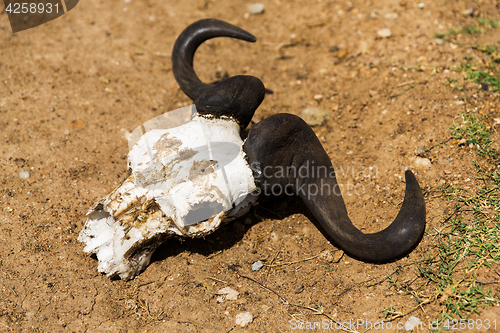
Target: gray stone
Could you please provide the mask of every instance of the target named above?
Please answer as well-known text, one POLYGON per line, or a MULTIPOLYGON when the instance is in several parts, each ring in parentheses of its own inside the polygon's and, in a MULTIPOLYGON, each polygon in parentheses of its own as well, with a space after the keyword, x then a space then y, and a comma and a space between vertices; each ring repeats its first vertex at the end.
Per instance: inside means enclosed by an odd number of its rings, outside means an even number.
POLYGON ((257 271, 261 269, 263 266, 262 260, 261 262, 260 260, 258 261, 253 263, 252 265, 252 269, 253 271, 257 271))

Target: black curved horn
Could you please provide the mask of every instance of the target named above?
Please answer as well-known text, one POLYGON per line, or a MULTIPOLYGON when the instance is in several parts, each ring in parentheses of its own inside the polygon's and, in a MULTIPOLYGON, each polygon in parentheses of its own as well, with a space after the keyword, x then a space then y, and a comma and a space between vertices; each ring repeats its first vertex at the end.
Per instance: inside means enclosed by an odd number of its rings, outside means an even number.
POLYGON ((381 263, 393 261, 407 254, 417 246, 425 230, 426 211, 424 198, 419 184, 411 171, 405 171, 406 190, 403 204, 395 220, 385 229, 377 233, 365 234, 356 228, 350 220, 334 174, 332 163, 312 129, 299 117, 289 114, 277 114, 263 120, 251 128, 243 148, 246 154, 257 184, 262 195, 299 195, 313 214, 332 242, 352 257, 366 262, 381 263))
POLYGON ((175 43, 172 54, 172 67, 174 76, 180 87, 187 96, 193 100, 197 99, 201 94, 212 85, 203 83, 196 74, 193 68, 193 62, 194 54, 200 44, 209 39, 217 37, 230 37, 243 40, 250 42, 255 42, 256 38, 251 34, 231 24, 215 19, 202 19, 190 25, 180 34, 175 43))
POLYGON ((262 102, 265 96, 265 89, 261 80, 252 76, 247 76, 240 75, 231 77, 220 82, 209 88, 196 99, 194 103, 199 114, 213 115, 215 118, 230 117, 236 120, 241 128, 246 128, 250 122, 253 116, 255 111, 262 102))

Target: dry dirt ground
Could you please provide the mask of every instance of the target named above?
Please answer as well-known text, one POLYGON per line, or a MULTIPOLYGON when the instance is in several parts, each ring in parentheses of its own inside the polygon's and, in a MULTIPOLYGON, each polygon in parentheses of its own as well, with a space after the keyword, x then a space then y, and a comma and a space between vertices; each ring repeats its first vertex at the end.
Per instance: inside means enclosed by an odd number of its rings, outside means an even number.
MULTIPOLYGON (((395 264, 377 265, 362 263, 345 255, 337 262, 326 257, 302 261, 328 250, 334 256, 340 254, 315 227, 306 208, 295 198, 254 207, 249 214, 203 240, 169 241, 157 250, 152 263, 135 281, 112 280, 97 272, 97 261, 84 253, 77 237, 89 206, 115 188, 127 175, 126 159, 128 148, 124 134, 157 115, 192 103, 180 90, 171 72, 170 53, 176 37, 188 24, 206 17, 220 18, 243 28, 259 38, 255 44, 228 39, 214 39, 200 46, 194 65, 203 81, 213 81, 224 74, 249 74, 259 77, 274 94, 268 94, 254 117, 254 123, 272 114, 283 112, 298 114, 307 107, 318 106, 332 113, 329 122, 313 128, 339 171, 339 182, 347 188, 364 190, 360 193, 345 190, 344 198, 353 222, 366 233, 383 229, 396 216, 404 193, 404 168, 414 169, 421 186, 429 193, 444 184, 474 184, 473 151, 452 144, 438 148, 429 167, 414 164, 419 147, 426 148, 450 137, 450 127, 465 110, 464 99, 480 114, 492 114, 498 118, 498 95, 464 79, 454 68, 466 55, 467 49, 451 43, 436 44, 434 34, 467 24, 477 19, 462 12, 473 7, 475 16, 499 18, 497 1, 430 1, 394 0, 375 1, 265 0, 265 14, 246 16, 247 2, 236 0, 189 0, 185 1, 135 0, 84 0, 65 16, 38 27, 12 35, 6 13, 0 14, 0 242, 0 332, 285 332, 294 330, 293 320, 311 322, 328 319, 311 311, 321 306, 325 314, 338 321, 382 320, 383 310, 392 306, 402 312, 414 307, 415 299, 391 287, 385 278, 398 265, 417 260, 436 243, 426 235, 415 251, 395 264), (218 301, 218 290, 228 286, 239 292, 238 299, 218 301), (244 328, 235 324, 236 314, 250 311, 254 320, 244 328), (259 259, 266 263, 300 262, 253 271, 250 266, 259 259), (465 88, 459 92, 442 84, 453 77, 465 88), (392 31, 389 38, 378 38, 377 31, 386 27, 392 31), (20 171, 29 171, 30 177, 22 180, 20 171)), ((426 196, 428 226, 438 228, 450 204, 440 196, 426 196)), ((490 29, 486 34, 456 37, 464 43, 499 42, 500 29, 490 29)), ((426 323, 440 317, 442 309, 437 302, 412 313, 426 323)), ((500 318, 498 308, 493 306, 473 318, 500 318)), ((414 277, 414 267, 400 270, 400 279, 414 277)))

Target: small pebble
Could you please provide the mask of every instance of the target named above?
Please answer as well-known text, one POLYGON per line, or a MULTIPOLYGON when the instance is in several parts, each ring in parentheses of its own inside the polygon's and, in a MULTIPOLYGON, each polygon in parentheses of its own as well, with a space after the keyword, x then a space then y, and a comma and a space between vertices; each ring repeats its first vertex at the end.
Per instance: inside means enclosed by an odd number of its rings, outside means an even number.
POLYGON ((418 5, 418 9, 419 8, 423 9, 425 7, 425 3, 418 3, 417 7, 418 5))
POLYGON ((442 39, 435 39, 435 42, 436 44, 441 46, 444 45, 444 40, 442 39))
POLYGON ((315 107, 310 107, 312 108, 307 108, 302 111, 301 114, 301 118, 310 126, 320 126, 327 122, 331 117, 331 113, 321 108, 315 107))
POLYGON ((417 62, 426 62, 427 60, 428 59, 424 56, 421 56, 417 58, 417 62))
POLYGON ((243 313, 239 313, 236 317, 235 319, 236 325, 241 325, 239 326, 244 327, 253 321, 253 317, 251 313, 249 312, 245 312, 243 313))
POLYGON ((383 38, 387 38, 391 36, 392 34, 391 30, 387 28, 383 29, 381 29, 377 31, 377 36, 383 38))
POLYGON ((394 19, 398 18, 398 14, 396 13, 389 13, 385 15, 385 18, 390 19, 394 19))
POLYGON ((326 250, 320 254, 320 258, 325 261, 332 263, 338 263, 342 257, 344 253, 343 251, 339 250, 338 250, 333 253, 329 250, 326 250))
POLYGON ((360 41, 358 48, 358 51, 362 53, 366 53, 368 51, 369 47, 368 43, 365 41, 360 41))
POLYGON ((416 169, 417 168, 423 169, 428 168, 431 166, 431 162, 430 160, 426 158, 416 157, 413 163, 416 169))
POLYGON ((463 15, 468 16, 474 16, 475 9, 473 8, 468 8, 462 12, 463 15))
POLYGON ((99 79, 99 81, 105 84, 109 84, 110 81, 106 78, 103 76, 102 75, 99 79))
POLYGON ((406 322, 405 325, 405 330, 407 330, 407 331, 416 329, 420 328, 422 321, 418 318, 414 316, 410 316, 406 322))
POLYGON ((253 263, 252 265, 252 269, 253 271, 257 271, 261 269, 263 266, 262 260, 261 262, 260 260, 258 261, 253 263))
POLYGON ((419 156, 420 157, 425 157, 426 153, 425 148, 423 147, 417 147, 415 150, 415 155, 419 156))
POLYGON ((70 121, 68 124, 69 127, 78 128, 82 128, 83 126, 83 121, 80 119, 77 119, 70 121))
POLYGON ((334 45, 335 46, 331 46, 330 48, 330 52, 335 52, 339 51, 339 47, 334 45))
POLYGON ((265 8, 264 4, 260 3, 253 3, 249 5, 248 4, 247 11, 250 15, 256 15, 264 13, 265 9, 265 8))
POLYGON ((337 56, 338 59, 342 59, 346 57, 348 53, 349 52, 345 49, 342 49, 338 51, 337 56))
POLYGON ((30 177, 30 176, 29 172, 25 171, 21 171, 20 174, 19 173, 21 179, 26 179, 30 177))
POLYGON ((235 290, 229 287, 226 287, 219 290, 218 293, 221 294, 225 295, 226 299, 236 301, 238 297, 239 294, 240 293, 235 290))
POLYGON ((137 308, 137 304, 135 300, 129 299, 125 301, 125 306, 127 309, 131 309, 133 310, 137 308))

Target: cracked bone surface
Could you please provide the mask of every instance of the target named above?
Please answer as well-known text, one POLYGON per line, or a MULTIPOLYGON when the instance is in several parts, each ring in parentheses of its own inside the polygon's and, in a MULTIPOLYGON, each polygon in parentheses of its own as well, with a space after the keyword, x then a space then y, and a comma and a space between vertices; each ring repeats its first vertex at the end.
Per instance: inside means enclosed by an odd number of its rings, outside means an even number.
MULTIPOLYGON (((85 225, 77 240, 85 244, 84 252, 96 254, 99 262, 97 270, 111 277, 118 276, 125 280, 133 279, 149 264, 153 253, 157 246, 170 237, 200 237, 210 234, 223 224, 246 213, 252 204, 257 201, 256 188, 251 170, 245 159, 239 125, 232 119, 217 119, 196 114, 194 104, 186 109, 194 115, 190 121, 177 127, 165 129, 152 129, 143 134, 132 146, 128 161, 131 174, 125 181, 108 195, 94 204, 87 214, 85 225)), ((168 120, 187 110, 183 108, 164 115, 168 120)))

